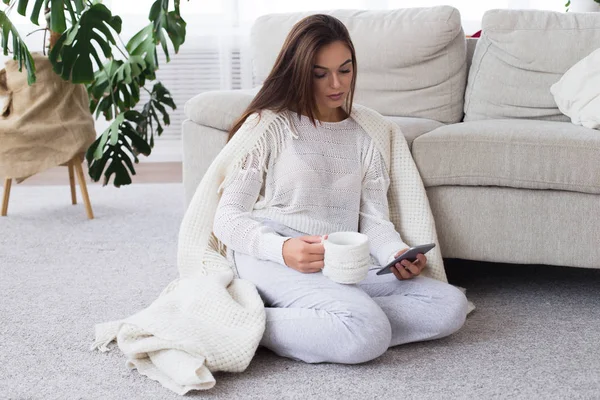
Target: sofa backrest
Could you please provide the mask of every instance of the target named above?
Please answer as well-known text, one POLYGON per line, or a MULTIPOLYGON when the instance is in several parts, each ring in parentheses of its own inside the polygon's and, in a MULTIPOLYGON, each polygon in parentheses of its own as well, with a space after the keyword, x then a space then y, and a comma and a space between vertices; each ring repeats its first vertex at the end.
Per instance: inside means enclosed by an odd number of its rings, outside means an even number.
POLYGON ((467 59, 467 71, 469 71, 472 63, 474 53, 478 40, 478 38, 467 38, 467 55, 466 53, 467 59))
POLYGON ((551 85, 558 81, 569 68, 600 46, 600 13, 566 13, 536 10, 490 10, 484 14, 482 21, 482 34, 478 41, 470 68, 465 96, 465 121, 500 118, 520 118, 565 121, 570 120, 560 112, 550 92, 551 85))
MULTIPOLYGON (((372 108, 385 115, 427 118, 447 123, 459 122, 463 116, 464 92, 466 85, 466 42, 458 10, 449 6, 370 11, 340 10, 326 12, 343 21, 348 29, 356 50, 358 70, 355 102, 372 108)), ((270 72, 287 34, 295 23, 313 12, 263 15, 253 25, 251 33, 251 44, 255 82, 261 84, 270 72)))

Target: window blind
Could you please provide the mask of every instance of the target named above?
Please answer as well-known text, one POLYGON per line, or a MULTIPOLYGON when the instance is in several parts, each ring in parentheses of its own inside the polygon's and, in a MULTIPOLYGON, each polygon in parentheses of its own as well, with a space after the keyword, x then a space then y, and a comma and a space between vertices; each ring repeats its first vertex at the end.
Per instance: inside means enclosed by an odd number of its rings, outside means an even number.
MULTIPOLYGON (((180 139, 182 122, 186 119, 184 112, 184 106, 187 101, 200 93, 217 90, 240 89, 248 87, 246 75, 252 71, 243 71, 244 65, 243 60, 245 53, 239 48, 222 47, 217 45, 211 46, 201 46, 190 43, 186 43, 181 47, 179 53, 171 56, 171 60, 168 64, 164 55, 159 52, 160 67, 157 73, 157 78, 170 92, 177 107, 175 110, 169 112, 171 123, 167 126, 162 134, 160 139, 180 139)), ((142 90, 140 105, 146 104, 150 96, 142 90)))

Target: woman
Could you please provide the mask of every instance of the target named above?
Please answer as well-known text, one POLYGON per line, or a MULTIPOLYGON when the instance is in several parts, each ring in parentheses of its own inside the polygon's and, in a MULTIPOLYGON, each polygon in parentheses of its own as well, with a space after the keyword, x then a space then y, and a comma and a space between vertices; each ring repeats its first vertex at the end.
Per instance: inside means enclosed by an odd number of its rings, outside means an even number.
POLYGON ((284 115, 290 132, 281 143, 267 142, 266 151, 250 153, 232 180, 225 184, 215 217, 213 232, 228 248, 241 278, 253 282, 266 306, 266 329, 260 344, 280 355, 308 362, 362 363, 380 356, 388 347, 411 342, 435 339, 450 335, 463 325, 467 311, 467 300, 460 290, 444 282, 419 276, 428 259, 422 253, 414 263, 404 261, 392 268, 393 274, 378 276, 374 273, 408 248, 390 222, 387 195, 390 179, 382 157, 369 136, 346 110, 351 110, 356 79, 356 56, 348 31, 340 21, 328 15, 312 15, 298 22, 291 30, 270 74, 246 111, 230 131, 230 138, 246 123, 249 116, 268 109, 284 115), (333 282, 322 274, 324 252, 321 237, 335 231, 359 231, 368 235, 371 254, 376 261, 365 280, 356 285, 344 285, 333 282))

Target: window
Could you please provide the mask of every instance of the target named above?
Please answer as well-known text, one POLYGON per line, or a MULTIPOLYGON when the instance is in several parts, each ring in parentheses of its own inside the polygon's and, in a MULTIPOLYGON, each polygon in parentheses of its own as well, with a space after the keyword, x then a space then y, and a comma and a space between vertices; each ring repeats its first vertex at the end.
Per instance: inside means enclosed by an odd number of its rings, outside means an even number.
MULTIPOLYGON (((465 34, 471 34, 480 29, 482 16, 486 10, 496 8, 528 9, 535 8, 563 11, 565 1, 531 0, 492 0, 476 2, 468 0, 304 0, 298 3, 278 0, 229 0, 195 1, 181 1, 181 11, 187 23, 187 38, 178 55, 172 55, 170 63, 166 64, 164 54, 159 50, 161 65, 157 76, 170 91, 178 107, 171 115, 171 124, 162 135, 161 139, 176 139, 180 138, 181 124, 185 117, 183 111, 185 102, 203 91, 248 88, 252 87, 252 67, 248 43, 250 27, 256 18, 267 13, 277 13, 342 9, 389 9, 411 7, 428 7, 443 4, 451 5, 460 10, 465 34)), ((147 15, 154 0, 104 0, 105 4, 116 14, 120 15, 124 22, 121 36, 125 42, 148 22, 147 15)), ((20 16, 13 9, 11 16, 22 33, 30 32, 38 28, 25 18, 20 16)), ((26 41, 32 51, 42 51, 42 32, 27 37, 26 41)), ((100 132, 106 124, 100 121, 97 128, 100 132)))

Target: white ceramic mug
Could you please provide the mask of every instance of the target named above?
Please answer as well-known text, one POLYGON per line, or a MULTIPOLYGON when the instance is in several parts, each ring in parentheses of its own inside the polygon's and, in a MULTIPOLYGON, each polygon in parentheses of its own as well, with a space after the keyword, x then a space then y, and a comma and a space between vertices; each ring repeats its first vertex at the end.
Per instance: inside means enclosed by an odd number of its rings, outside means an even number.
POLYGON ((325 249, 323 274, 336 282, 346 284, 352 284, 360 282, 367 276, 370 265, 370 252, 369 248, 368 237, 364 234, 356 232, 337 232, 327 235, 327 239, 322 240, 325 249))

